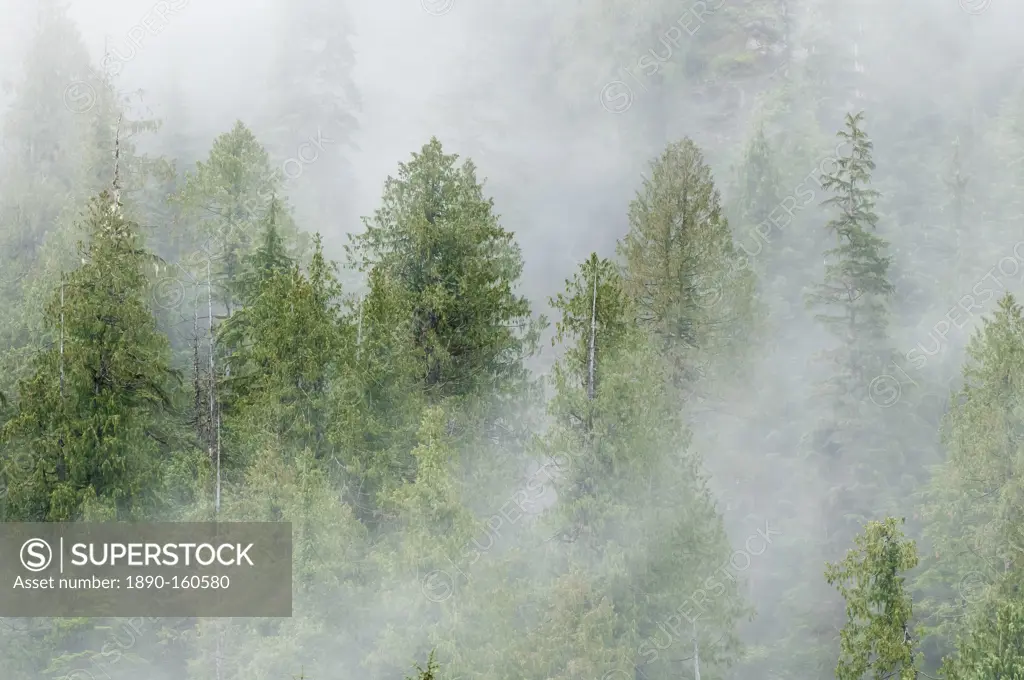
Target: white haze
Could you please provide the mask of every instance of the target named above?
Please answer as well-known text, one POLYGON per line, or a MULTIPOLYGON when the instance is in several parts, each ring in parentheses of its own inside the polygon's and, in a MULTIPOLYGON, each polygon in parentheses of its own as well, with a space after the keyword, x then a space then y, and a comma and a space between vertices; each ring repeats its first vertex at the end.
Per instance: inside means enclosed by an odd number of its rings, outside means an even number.
MULTIPOLYGON (((355 32, 356 84, 363 102, 353 150, 328 147, 326 153, 347 153, 351 163, 351 201, 340 214, 318 215, 303 227, 323 232, 330 256, 340 259, 346 238, 377 206, 385 178, 435 134, 448 150, 473 157, 507 229, 514 231, 525 260, 524 289, 540 313, 547 312, 547 300, 591 250, 608 257, 627 229, 626 210, 648 162, 670 142, 689 135, 706 151, 720 189, 727 194, 736 156, 749 136, 758 94, 771 83, 765 75, 736 82, 742 107, 720 123, 710 123, 696 105, 657 132, 640 91, 631 110, 615 115, 603 109, 598 97, 603 84, 621 77, 596 65, 608 60, 595 46, 614 43, 617 35, 583 36, 569 61, 555 61, 549 30, 586 3, 565 0, 531 3, 502 0, 456 0, 448 13, 431 16, 417 0, 348 2, 355 32), (559 92, 567 73, 594 80, 578 83, 579 96, 559 92)), ((860 26, 846 26, 869 84, 866 129, 871 134, 874 120, 897 111, 911 121, 934 111, 948 118, 972 119, 980 135, 1019 79, 1024 60, 1024 2, 997 0, 979 16, 964 12, 955 0, 834 0, 860 16, 860 26)), ((776 328, 759 353, 746 387, 732 398, 727 412, 705 413, 695 425, 696 443, 713 477, 736 549, 768 519, 789 536, 810 530, 818 510, 818 489, 794 490, 799 471, 773 469, 762 460, 795 442, 772 432, 810 423, 765 422, 775 413, 796 419, 822 369, 811 358, 830 338, 807 314, 799 327, 776 328), (722 469, 715 454, 724 448, 744 451, 761 462, 746 470, 722 469)), ((152 115, 160 118, 175 87, 185 97, 191 142, 203 150, 238 119, 251 124, 276 101, 266 86, 275 56, 303 37, 280 35, 277 11, 288 0, 192 0, 156 35, 147 35, 117 81, 122 90, 144 89, 142 101, 152 115)), ((127 35, 153 8, 151 0, 75 0, 69 5, 97 64, 106 48, 127 50, 127 35)), ((34 9, 28 0, 0 0, 0 82, 16 82, 20 77, 20 58, 34 25, 34 9)), ((896 325, 894 343, 904 352, 925 339, 947 309, 916 308, 896 325)), ((786 567, 786 551, 774 548, 751 563, 754 604, 776 596, 756 589, 759 573, 786 567)), ((943 363, 958 367, 968 329, 957 334, 944 351, 943 363)), ((906 266, 914 238, 886 233, 897 251, 895 267, 906 266)), ((893 154, 885 140, 874 140, 880 176, 893 154)), ((934 157, 945 161, 951 139, 940 137, 934 157)), ((839 130, 843 123, 839 108, 834 119, 821 125, 827 131, 839 130)), ((318 131, 294 130, 296 146, 318 131)), ((942 167, 918 167, 912 171, 938 177, 942 167)), ((796 578, 821 578, 819 572, 796 578)))

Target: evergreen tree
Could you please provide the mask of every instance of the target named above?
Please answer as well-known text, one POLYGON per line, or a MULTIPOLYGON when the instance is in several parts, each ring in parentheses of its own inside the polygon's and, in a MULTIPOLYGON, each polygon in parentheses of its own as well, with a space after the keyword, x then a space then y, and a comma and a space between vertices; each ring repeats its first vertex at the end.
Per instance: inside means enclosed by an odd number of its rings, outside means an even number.
POLYGON ((926 596, 922 603, 928 616, 924 628, 928 650, 936 657, 949 651, 953 638, 973 609, 984 611, 984 604, 1006 573, 1020 567, 1024 545, 1024 504, 1024 473, 1019 462, 1024 436, 1024 318, 1015 297, 1008 294, 1001 299, 997 311, 974 333, 967 350, 968 360, 963 369, 963 388, 958 392, 943 423, 942 440, 948 456, 925 489, 922 513, 927 524, 925 534, 933 548, 917 585, 926 596))
POLYGON ((1015 589, 1012 593, 1003 592, 1001 597, 992 599, 985 608, 976 612, 972 617, 969 628, 958 641, 956 654, 944 660, 941 676, 949 680, 986 680, 990 678, 1003 678, 1009 680, 1019 680, 1024 677, 1024 606, 1018 593, 1015 589))
POLYGON ((221 135, 214 142, 207 160, 196 164, 194 171, 188 174, 184 188, 174 197, 194 224, 193 236, 196 250, 182 265, 193 287, 212 286, 214 301, 228 317, 242 304, 235 289, 236 282, 244 272, 246 259, 256 246, 261 222, 270 218, 283 241, 301 255, 305 245, 280 198, 282 181, 277 171, 271 168, 268 156, 253 134, 242 122, 238 121, 230 132, 221 135), (273 204, 273 216, 266 217, 273 204))
POLYGON ((85 44, 62 3, 52 0, 38 3, 36 28, 25 61, 25 70, 2 121, 4 143, 0 153, 0 355, 0 390, 12 391, 17 380, 25 376, 30 354, 45 332, 42 312, 61 276, 79 260, 75 257, 76 223, 82 205, 109 184, 110 160, 120 133, 118 148, 126 192, 142 186, 151 169, 147 160, 135 153, 133 135, 156 130, 154 121, 121 118, 129 102, 116 91, 112 80, 94 71, 85 44))
POLYGON ((119 201, 107 191, 92 201, 85 227, 90 231, 88 245, 82 246, 83 266, 68 275, 46 311, 53 342, 36 357, 33 375, 20 383, 17 412, 3 429, 9 451, 28 450, 28 467, 9 469, 5 517, 27 521, 70 521, 81 517, 96 502, 119 519, 139 517, 155 507, 161 483, 160 463, 173 450, 172 391, 177 375, 171 370, 166 339, 158 333, 144 294, 148 283, 143 270, 151 256, 143 249, 137 226, 123 214, 119 201))
POLYGON ((744 325, 752 321, 753 276, 749 269, 737 267, 738 258, 710 171, 700 151, 690 139, 669 145, 661 156, 651 164, 651 174, 630 206, 630 230, 618 249, 625 260, 624 287, 637 309, 641 325, 657 337, 663 352, 673 366, 670 377, 679 387, 693 380, 693 359, 696 353, 734 358, 745 334, 744 325))
POLYGON ((349 502, 353 503, 360 519, 372 526, 380 520, 381 510, 378 500, 383 489, 412 480, 415 474, 415 459, 411 456, 416 440, 426 399, 422 389, 423 349, 416 347, 413 331, 413 303, 403 286, 392 279, 387 270, 375 269, 369 273, 369 291, 352 310, 349 323, 356 328, 355 348, 341 357, 340 369, 331 391, 332 424, 328 434, 344 471, 349 502))
POLYGON ((380 270, 409 296, 413 303, 413 337, 416 346, 424 351, 423 387, 436 398, 516 395, 529 380, 523 361, 535 351, 539 331, 531 317, 528 300, 513 293, 523 268, 520 250, 511 234, 501 227, 491 199, 485 199, 471 160, 456 168, 458 156, 445 154, 438 139, 432 139, 409 163, 400 165, 399 176, 387 180, 381 208, 365 221, 366 231, 353 237, 349 257, 365 271, 380 270))
POLYGON ((338 302, 341 293, 331 264, 325 259, 319 234, 315 238, 315 248, 308 274, 289 264, 271 221, 265 233, 264 244, 251 256, 245 307, 224 324, 221 335, 225 344, 235 348, 228 361, 229 378, 225 378, 227 413, 240 418, 236 423, 250 429, 253 417, 299 449, 310 448, 318 459, 327 452, 328 401, 331 379, 339 365, 338 356, 350 349, 338 302))
POLYGON ((841 563, 828 565, 825 574, 828 585, 835 585, 846 601, 847 623, 841 633, 841 655, 836 670, 837 680, 859 680, 869 673, 876 680, 897 676, 902 680, 914 680, 918 677, 909 627, 913 613, 911 597, 906 590, 902 573, 917 566, 918 560, 915 544, 905 539, 895 519, 890 517, 883 522, 870 522, 855 540, 856 546, 841 563))
MULTIPOLYGON (((868 187, 874 165, 871 155, 872 144, 860 127, 861 114, 847 116, 846 129, 837 134, 849 147, 849 154, 836 159, 836 169, 821 178, 822 188, 835 194, 823 203, 840 213, 826 225, 839 244, 826 253, 825 281, 808 296, 808 305, 819 312, 816 316, 839 340, 835 347, 823 353, 830 374, 814 398, 823 410, 818 426, 805 441, 826 491, 821 519, 823 538, 812 539, 807 545, 809 560, 814 553, 827 560, 836 559, 853 540, 858 528, 878 513, 893 510, 902 499, 904 465, 890 438, 883 412, 868 397, 874 377, 883 374, 891 356, 887 335, 887 301, 894 289, 887 279, 889 259, 884 253, 887 243, 873 232, 879 219, 872 209, 878 192, 868 187)), ((804 639, 805 672, 819 672, 824 661, 819 651, 829 644, 819 636, 833 637, 831 631, 841 614, 825 595, 812 596, 802 591, 805 623, 815 631, 793 631, 793 639, 804 639), (807 635, 813 635, 814 644, 806 646, 807 635)))
POLYGON ((550 412, 554 422, 544 441, 544 452, 567 462, 554 480, 559 502, 541 525, 549 533, 551 560, 556 569, 547 603, 550 620, 530 642, 545 654, 533 657, 531 672, 546 677, 574 677, 576 672, 597 674, 617 669, 644 677, 666 677, 675 671, 672 660, 695 647, 709 673, 734 661, 738 643, 733 626, 746 612, 735 584, 719 582, 713 572, 727 560, 728 544, 697 455, 688 449, 689 436, 671 389, 663 379, 664 365, 648 342, 646 332, 636 325, 632 305, 614 265, 593 255, 552 305, 564 313, 556 340, 570 344, 555 373, 556 394, 550 412), (682 624, 685 630, 662 644, 665 624, 673 629, 682 624), (679 652, 665 652, 681 635, 686 637, 679 652), (697 602, 696 591, 713 596, 697 602))

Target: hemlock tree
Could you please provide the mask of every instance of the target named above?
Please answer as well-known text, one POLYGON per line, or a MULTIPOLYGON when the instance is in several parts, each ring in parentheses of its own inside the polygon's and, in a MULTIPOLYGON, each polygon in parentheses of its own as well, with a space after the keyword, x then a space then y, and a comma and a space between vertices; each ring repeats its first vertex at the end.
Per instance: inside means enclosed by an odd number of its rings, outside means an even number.
POLYGON ((835 585, 846 601, 847 622, 841 633, 841 655, 836 670, 837 680, 861 680, 867 673, 876 680, 897 676, 902 680, 917 680, 918 674, 915 662, 910 627, 913 613, 912 600, 905 587, 905 578, 902 573, 917 566, 918 560, 915 543, 905 538, 895 518, 890 517, 882 522, 868 522, 862 534, 855 539, 856 546, 841 563, 827 565, 825 576, 829 585, 835 585))
MULTIPOLYGON (((849 146, 849 154, 837 157, 835 170, 821 178, 823 188, 835 194, 823 203, 840 213, 826 224, 839 243, 826 253, 825 281, 808 296, 808 306, 817 312, 816 317, 839 339, 836 345, 821 354, 831 375, 816 392, 813 413, 819 414, 819 424, 805 440, 809 446, 821 481, 827 491, 821 516, 823 539, 809 541, 807 548, 815 559, 836 559, 853 540, 859 526, 879 512, 889 512, 902 496, 903 473, 902 452, 893 446, 884 411, 871 401, 869 392, 876 377, 885 373, 890 353, 887 336, 887 301, 894 290, 887 278, 889 257, 884 254, 887 243, 873 233, 878 220, 873 208, 877 191, 868 188, 872 168, 871 142, 860 128, 862 114, 848 115, 846 129, 836 135, 849 146)), ((829 636, 841 613, 824 597, 804 597, 800 606, 807 609, 804 619, 818 628, 815 635, 829 636)), ((819 652, 828 642, 817 638, 814 645, 807 646, 807 633, 800 633, 804 651, 812 656, 806 661, 817 672, 824 661, 819 652)))
POLYGON ((349 255, 364 271, 379 270, 411 296, 414 305, 412 330, 416 345, 424 350, 423 387, 438 398, 479 396, 489 393, 515 393, 529 378, 522 361, 536 349, 537 336, 527 299, 513 294, 523 266, 520 249, 509 232, 501 227, 491 199, 485 198, 471 160, 457 168, 458 155, 444 153, 440 143, 435 137, 408 163, 399 165, 399 177, 387 179, 381 205, 372 218, 365 219, 366 232, 354 236, 349 255))
POLYGON ((117 199, 106 191, 91 202, 85 227, 89 230, 89 244, 82 246, 83 265, 66 277, 46 311, 52 340, 34 361, 34 374, 20 384, 17 412, 5 426, 4 437, 10 454, 24 453, 20 464, 9 467, 5 516, 12 521, 73 521, 88 510, 120 519, 140 518, 155 508, 161 483, 160 463, 173 452, 175 429, 171 417, 172 391, 180 376, 170 368, 167 339, 158 333, 145 296, 148 282, 143 271, 151 256, 143 249, 137 226, 124 215, 117 199))
MULTIPOLYGON (((282 181, 279 170, 271 167, 268 155, 248 128, 239 120, 231 131, 216 137, 206 161, 197 163, 193 171, 187 175, 184 188, 174 197, 191 223, 194 253, 182 264, 196 288, 212 287, 212 295, 219 310, 229 316, 241 305, 234 287, 243 272, 246 257, 251 254, 258 241, 261 226, 273 202, 276 211, 273 218, 280 236, 295 254, 305 253, 305 241, 295 226, 282 199, 282 181)), ((190 293, 185 299, 194 299, 190 293)))
POLYGON ((712 673, 734 661, 738 643, 733 626, 746 612, 735 585, 718 582, 712 574, 727 559, 728 541, 708 489, 699 456, 688 450, 689 436, 671 388, 663 378, 664 365, 644 330, 636 324, 632 304, 613 263, 593 255, 551 305, 563 313, 556 339, 569 345, 555 372, 556 395, 551 404, 552 428, 544 439, 543 451, 561 462, 554 484, 559 498, 540 526, 548 533, 550 560, 555 570, 549 588, 553 600, 543 604, 551 620, 530 643, 536 650, 522 672, 562 678, 574 677, 577 672, 599 674, 614 671, 658 678, 678 671, 674 664, 698 646, 700 661, 712 673), (685 629, 663 644, 660 623, 685 629), (700 609, 696 626, 682 621, 686 608, 700 609), (715 595, 699 604, 688 601, 702 587, 715 595))
POLYGON ((694 379, 692 365, 697 352, 708 356, 736 358, 753 317, 753 275, 749 268, 737 268, 738 256, 710 171, 699 149, 689 138, 669 145, 663 154, 651 164, 651 178, 646 178, 629 211, 630 230, 618 248, 625 262, 624 288, 635 305, 641 325, 655 336, 673 368, 669 376, 678 387, 694 379))
POLYGON ((973 335, 967 349, 967 361, 963 369, 963 388, 958 392, 943 423, 942 439, 949 458, 938 468, 923 495, 922 513, 926 523, 925 535, 933 547, 917 585, 925 592, 926 641, 935 655, 949 651, 954 636, 972 610, 980 610, 1004 575, 1024 565, 1024 469, 1021 462, 1024 438, 1024 312, 1011 294, 1002 297, 996 310, 973 335))

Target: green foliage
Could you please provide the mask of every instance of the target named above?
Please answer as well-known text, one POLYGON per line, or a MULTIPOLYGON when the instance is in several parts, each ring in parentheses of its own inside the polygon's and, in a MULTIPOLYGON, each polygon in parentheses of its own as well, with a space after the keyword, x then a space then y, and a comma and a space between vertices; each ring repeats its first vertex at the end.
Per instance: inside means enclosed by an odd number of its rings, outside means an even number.
POLYGON ((958 641, 956 655, 945 660, 941 675, 948 680, 986 680, 990 678, 1002 678, 1008 680, 1019 680, 1024 677, 1024 605, 1015 586, 1011 593, 1004 591, 1003 597, 987 602, 987 607, 975 615, 968 630, 958 641))
POLYGON ((624 288, 634 305, 640 324, 658 339, 663 352, 673 366, 670 377, 678 387, 693 380, 693 361, 698 352, 708 356, 735 359, 752 319, 753 277, 750 269, 736 267, 738 258, 729 227, 720 205, 720 198, 702 154, 690 138, 669 145, 663 154, 651 164, 651 175, 630 205, 630 229, 618 248, 625 261, 624 288))
POLYGON ((948 644, 973 610, 984 611, 983 604, 1008 570, 1019 564, 1024 546, 1024 517, 1021 513, 1022 471, 1020 464, 1021 445, 1019 433, 1024 425, 1024 383, 1024 320, 1020 306, 1009 293, 1000 300, 998 309, 974 334, 967 350, 968 360, 963 369, 963 384, 943 422, 942 437, 949 459, 939 466, 923 495, 922 515, 926 523, 925 533, 934 554, 927 556, 918 585, 924 592, 923 609, 928 613, 924 628, 933 645, 948 644))
POLYGON ((149 256, 143 248, 136 224, 125 218, 118 203, 106 191, 91 202, 87 223, 91 242, 82 248, 83 265, 67 277, 47 308, 47 320, 53 336, 52 344, 35 359, 33 376, 20 384, 16 415, 5 425, 4 436, 10 451, 21 459, 8 470, 7 518, 25 521, 71 521, 81 516, 83 503, 92 496, 116 509, 117 518, 128 518, 152 509, 160 482, 159 462, 169 451, 174 428, 168 426, 174 381, 180 379, 170 367, 166 339, 158 333, 144 295, 148 283, 143 270, 149 256))
POLYGON ((847 623, 841 633, 841 655, 836 670, 837 680, 859 680, 869 673, 876 680, 891 677, 897 673, 902 680, 915 680, 917 676, 909 627, 913 612, 911 598, 905 587, 905 578, 900 574, 917 566, 918 560, 915 543, 905 538, 895 518, 888 517, 884 522, 870 522, 855 540, 856 546, 841 563, 827 565, 825 576, 828 583, 835 586, 846 601, 847 623))
POLYGON ((552 514, 540 523, 551 541, 550 558, 556 568, 550 595, 558 604, 545 604, 547 622, 536 637, 543 650, 523 672, 559 677, 637 667, 657 677, 671 670, 673 654, 660 655, 665 647, 653 641, 662 626, 678 627, 684 616, 698 615, 701 663, 714 670, 735 660, 738 646, 734 625, 747 612, 735 584, 721 583, 713 573, 728 559, 728 544, 697 455, 687 450, 690 437, 670 386, 664 378, 666 366, 644 330, 636 324, 621 281, 608 262, 593 255, 553 304, 564 313, 558 330, 571 349, 555 370, 556 393, 549 407, 554 422, 542 448, 560 466, 554 481, 559 500, 552 514), (590 347, 602 347, 602 355, 591 358, 590 347), (713 596, 697 602, 696 592, 713 596))
POLYGON ((366 232, 355 236, 348 250, 353 261, 364 270, 379 270, 403 290, 413 304, 412 333, 415 345, 424 352, 423 385, 436 398, 477 396, 486 390, 497 393, 518 387, 528 378, 522 362, 535 350, 538 330, 530 318, 529 302, 512 291, 523 269, 520 250, 510 233, 501 228, 491 199, 485 199, 471 160, 456 168, 458 156, 445 154, 438 139, 432 139, 409 163, 400 165, 398 178, 386 181, 381 208, 365 222, 366 232))
POLYGON ((230 132, 222 134, 215 140, 206 161, 197 163, 174 200, 192 225, 190 234, 197 248, 196 257, 182 265, 190 270, 191 281, 205 281, 208 269, 214 288, 214 298, 229 316, 240 303, 236 289, 237 282, 244 272, 246 259, 257 246, 260 226, 265 220, 272 222, 280 237, 300 256, 306 243, 301 239, 287 209, 280 199, 282 182, 277 170, 271 170, 268 156, 253 134, 242 122, 238 121, 230 132))

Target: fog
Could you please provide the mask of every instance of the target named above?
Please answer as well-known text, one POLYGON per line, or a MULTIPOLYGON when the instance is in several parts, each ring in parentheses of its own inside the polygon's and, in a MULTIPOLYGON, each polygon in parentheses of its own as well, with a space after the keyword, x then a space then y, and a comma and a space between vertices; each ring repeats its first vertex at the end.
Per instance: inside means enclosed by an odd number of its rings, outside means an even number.
MULTIPOLYGON (((686 407, 686 417, 733 550, 745 566, 732 565, 755 616, 739 628, 746 650, 736 665, 720 672, 712 663, 704 678, 831 678, 832 668, 798 671, 781 667, 801 632, 833 624, 814 614, 824 594, 824 555, 809 548, 831 518, 830 489, 840 477, 825 475, 808 451, 823 413, 818 388, 832 368, 818 356, 837 341, 805 306, 805 295, 824 275, 828 192, 805 180, 820 175, 849 113, 865 112, 863 127, 875 145, 878 233, 889 241, 894 295, 888 333, 892 350, 918 371, 896 366, 859 397, 884 418, 904 422, 899 445, 919 492, 944 454, 938 435, 949 386, 957 387, 969 337, 1005 290, 1021 293, 1019 180, 1024 179, 1023 4, 1002 0, 705 0, 610 0, 522 3, 505 0, 390 0, 356 3, 345 0, 72 0, 66 4, 98 71, 105 60, 118 91, 131 94, 130 116, 165 120, 160 132, 131 137, 140 152, 177 159, 181 171, 206 158, 213 141, 240 120, 253 131, 288 177, 284 184, 300 229, 323 234, 326 255, 343 262, 343 246, 380 204, 384 181, 435 135, 448 151, 472 159, 505 229, 513 232, 525 262, 520 289, 537 313, 559 320, 549 303, 592 251, 612 259, 629 228, 628 208, 665 146, 688 136, 702 149, 723 199, 734 240, 754 264, 761 322, 739 381, 712 367, 686 407), (763 125, 780 167, 782 196, 803 196, 797 215, 769 233, 734 217, 741 165, 758 125, 763 125), (305 64, 326 64, 347 39, 355 58, 350 82, 326 69, 316 83, 333 81, 330 97, 355 122, 308 108, 283 89, 307 92, 305 64), (964 238, 951 236, 950 175, 955 141, 968 182, 964 238), (967 294, 975 310, 945 324, 967 294), (773 538, 760 553, 750 548, 761 540, 767 528, 773 538), (978 285, 987 279, 996 295, 980 296, 978 285), (316 158, 297 162, 303 144, 316 158)), ((38 8, 50 1, 0 0, 0 115, 7 115, 24 75, 38 8)), ((365 630, 376 630, 417 610, 402 598, 420 598, 420 584, 413 581, 364 599, 358 612, 337 611, 337 617, 366 617, 365 630)), ((341 677, 356 677, 378 640, 326 637, 310 659, 331 659, 341 677)), ((907 535, 921 539, 913 497, 876 510, 908 517, 907 535)), ((550 346, 550 327, 530 368, 545 374, 565 349, 550 346)), ((484 517, 491 515, 531 476, 508 478, 484 517)), ((693 676, 688 627, 676 655, 681 677, 693 676)), ((427 643, 395 636, 396 654, 407 651, 410 667, 427 643)), ((340 277, 347 294, 365 291, 365 277, 347 268, 340 277)), ((450 642, 453 647, 506 644, 481 637, 450 642)), ((526 560, 524 579, 549 567, 526 560)), ((536 512, 557 502, 549 489, 536 512)), ((590 677, 568 670, 558 678, 590 677)))

